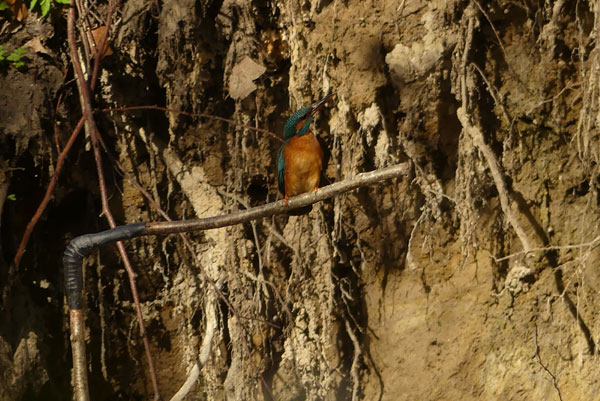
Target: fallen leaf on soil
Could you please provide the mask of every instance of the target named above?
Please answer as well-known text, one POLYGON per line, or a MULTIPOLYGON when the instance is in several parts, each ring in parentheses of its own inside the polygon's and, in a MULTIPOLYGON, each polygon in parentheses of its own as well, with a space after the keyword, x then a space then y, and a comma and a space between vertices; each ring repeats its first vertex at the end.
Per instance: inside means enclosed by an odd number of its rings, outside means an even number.
POLYGON ((45 47, 44 47, 39 38, 40 37, 35 37, 27 42, 21 47, 24 48, 29 48, 34 51, 32 52, 47 54, 45 55, 50 55, 50 54, 49 50, 45 47))

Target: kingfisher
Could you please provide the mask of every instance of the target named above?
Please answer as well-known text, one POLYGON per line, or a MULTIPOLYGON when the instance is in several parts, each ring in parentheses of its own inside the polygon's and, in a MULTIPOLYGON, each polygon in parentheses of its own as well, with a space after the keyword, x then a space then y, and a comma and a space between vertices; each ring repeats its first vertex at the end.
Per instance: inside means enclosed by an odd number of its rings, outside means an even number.
MULTIPOLYGON (((318 189, 322 172, 323 152, 317 139, 310 129, 310 125, 314 115, 333 95, 333 92, 314 105, 301 108, 291 115, 285 124, 283 133, 284 143, 278 152, 277 163, 279 190, 284 196, 286 206, 289 198, 309 191, 318 189)), ((307 214, 313 207, 309 205, 289 214, 307 214)))

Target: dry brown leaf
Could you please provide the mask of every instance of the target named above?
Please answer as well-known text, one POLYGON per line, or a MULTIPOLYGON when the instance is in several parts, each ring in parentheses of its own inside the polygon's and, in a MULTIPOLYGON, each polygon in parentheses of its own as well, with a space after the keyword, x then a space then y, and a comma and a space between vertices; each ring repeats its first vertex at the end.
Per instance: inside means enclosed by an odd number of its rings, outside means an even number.
POLYGON ((92 49, 94 49, 94 57, 97 53, 101 53, 101 58, 114 54, 109 44, 103 41, 105 37, 106 30, 106 26, 103 25, 91 30, 91 34, 92 38, 91 43, 92 49))
POLYGON ((6 0, 6 2, 9 6, 9 8, 15 17, 18 21, 22 21, 27 17, 28 13, 27 7, 23 1, 24 0, 6 0))
POLYGON ((35 37, 27 42, 21 47, 24 48, 30 48, 33 52, 47 54, 45 55, 50 55, 50 51, 42 44, 40 39, 38 38, 40 37, 35 37))
POLYGON ((252 60, 250 57, 246 56, 237 64, 233 67, 231 75, 229 79, 229 93, 232 98, 238 100, 244 99, 257 88, 253 81, 263 75, 266 70, 266 68, 252 60))

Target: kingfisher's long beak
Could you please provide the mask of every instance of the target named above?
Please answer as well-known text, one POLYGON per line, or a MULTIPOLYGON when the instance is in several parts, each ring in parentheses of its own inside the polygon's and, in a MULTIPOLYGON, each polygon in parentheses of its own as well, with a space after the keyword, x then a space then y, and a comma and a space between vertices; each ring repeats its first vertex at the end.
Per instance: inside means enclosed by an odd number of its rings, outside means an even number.
POLYGON ((307 116, 311 116, 315 114, 318 110, 322 108, 325 104, 334 94, 335 93, 331 93, 328 95, 323 99, 314 105, 312 107, 307 116))

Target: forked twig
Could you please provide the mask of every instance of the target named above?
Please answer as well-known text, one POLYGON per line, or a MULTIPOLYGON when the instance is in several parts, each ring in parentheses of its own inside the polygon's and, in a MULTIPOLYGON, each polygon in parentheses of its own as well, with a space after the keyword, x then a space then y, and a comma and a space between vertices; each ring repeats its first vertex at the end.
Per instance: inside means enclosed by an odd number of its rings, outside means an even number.
POLYGON ((535 342, 536 350, 535 355, 539 364, 544 370, 552 379, 552 383, 557 392, 560 401, 563 401, 561 392, 558 386, 558 382, 556 377, 542 361, 540 354, 540 348, 538 340, 538 328, 536 323, 534 323, 535 327, 535 342))

